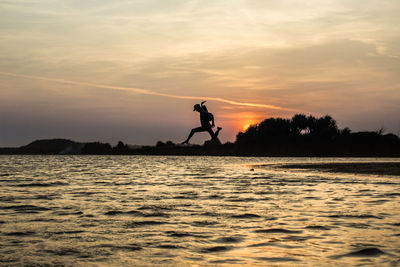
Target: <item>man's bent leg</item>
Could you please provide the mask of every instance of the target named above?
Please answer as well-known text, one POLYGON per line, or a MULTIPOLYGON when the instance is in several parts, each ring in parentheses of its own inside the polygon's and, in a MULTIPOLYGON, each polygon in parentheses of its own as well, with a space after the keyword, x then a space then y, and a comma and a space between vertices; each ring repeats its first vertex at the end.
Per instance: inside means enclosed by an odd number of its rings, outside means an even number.
POLYGON ((199 132, 201 132, 207 130, 202 127, 196 127, 198 128, 193 128, 190 133, 188 137, 182 144, 188 143, 191 138, 194 134, 194 133, 199 132))
POLYGON ((216 132, 215 133, 215 138, 217 138, 221 129, 223 128, 219 127, 218 127, 216 132))
POLYGON ((210 135, 212 139, 213 139, 217 138, 217 134, 216 136, 215 134, 211 128, 212 127, 206 129, 210 135))

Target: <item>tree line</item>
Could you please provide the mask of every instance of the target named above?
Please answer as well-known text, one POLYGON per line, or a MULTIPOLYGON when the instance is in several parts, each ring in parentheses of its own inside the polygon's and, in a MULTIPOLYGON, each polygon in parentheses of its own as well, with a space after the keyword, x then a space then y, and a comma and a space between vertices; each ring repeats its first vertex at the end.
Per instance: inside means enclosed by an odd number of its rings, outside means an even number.
POLYGON ((65 139, 57 139, 39 140, 18 148, 0 148, 0 154, 61 154, 122 155, 204 155, 226 156, 335 156, 400 157, 400 139, 397 135, 389 133, 385 134, 383 128, 376 131, 353 132, 348 128, 339 129, 336 122, 331 116, 327 115, 318 118, 311 115, 297 114, 290 119, 280 118, 268 118, 257 124, 252 125, 246 131, 237 133, 235 142, 220 143, 207 141, 202 145, 183 146, 169 141, 165 142, 159 141, 153 146, 129 146, 120 141, 116 146, 112 146, 108 143, 93 142, 81 143, 65 139))
POLYGON ((327 115, 318 118, 311 115, 307 116, 303 114, 296 114, 291 119, 277 118, 268 118, 257 124, 251 126, 244 132, 238 132, 235 143, 236 151, 242 154, 288 155, 295 156, 335 156, 339 155, 346 156, 395 156, 400 154, 400 141, 399 137, 391 133, 385 134, 382 128, 376 131, 353 132, 348 128, 339 129, 336 122, 331 116, 327 115))

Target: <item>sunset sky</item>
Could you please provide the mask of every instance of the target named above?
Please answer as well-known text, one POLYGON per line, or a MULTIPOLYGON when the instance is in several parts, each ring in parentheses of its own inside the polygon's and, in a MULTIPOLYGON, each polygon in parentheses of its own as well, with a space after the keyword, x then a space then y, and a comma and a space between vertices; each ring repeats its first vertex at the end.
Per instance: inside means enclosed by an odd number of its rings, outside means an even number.
MULTIPOLYGON (((194 104, 207 99, 207 106, 216 118, 216 124, 223 127, 220 136, 222 142, 234 141, 236 133, 249 124, 258 122, 269 117, 290 117, 298 112, 318 116, 328 114, 337 120, 339 127, 349 127, 353 130, 376 130, 383 127, 389 132, 400 134, 400 0, 318 0, 300 1, 278 0, 212 0, 147 0, 125 1, 93 0, 1 0, 0 5, 0 146, 20 146, 36 139, 55 138, 66 138, 78 141, 100 141, 115 144, 120 140, 130 144, 155 144, 158 140, 180 142, 184 140, 191 128, 199 126, 199 114, 192 112, 194 104)), ((192 143, 200 143, 209 138, 205 132, 192 139, 192 143)))

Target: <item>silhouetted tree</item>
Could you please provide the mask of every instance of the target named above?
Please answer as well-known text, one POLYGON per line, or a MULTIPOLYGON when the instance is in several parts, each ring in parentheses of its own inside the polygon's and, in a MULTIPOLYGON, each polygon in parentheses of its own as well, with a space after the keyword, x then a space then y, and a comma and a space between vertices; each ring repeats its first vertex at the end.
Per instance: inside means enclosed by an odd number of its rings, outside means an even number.
POLYGON ((165 145, 168 147, 173 147, 176 145, 171 141, 167 141, 165 145))
POLYGON ((327 139, 331 140, 336 137, 339 132, 336 122, 331 116, 327 115, 326 116, 316 119, 309 119, 310 126, 310 134, 314 136, 315 136, 315 138, 319 140, 323 139, 327 139))
POLYGON ((339 134, 342 136, 347 136, 351 134, 351 130, 347 127, 344 128, 339 131, 339 134))
POLYGON ((165 145, 165 143, 161 141, 159 141, 156 143, 156 147, 159 148, 166 146, 165 145))
POLYGON ((124 149, 125 148, 125 144, 121 141, 119 141, 116 147, 118 149, 124 149))
POLYGON ((129 147, 126 145, 121 141, 120 140, 117 144, 117 146, 115 146, 113 150, 115 154, 125 154, 129 153, 129 147))
POLYGON ((309 125, 309 121, 305 114, 295 114, 291 120, 292 128, 294 133, 297 134, 308 134, 310 131, 309 125))
POLYGON ((161 141, 159 141, 156 143, 156 147, 159 148, 169 148, 177 146, 171 141, 168 141, 165 143, 161 141))
POLYGON ((385 133, 386 129, 383 127, 379 128, 376 132, 378 133, 376 134, 383 135, 385 133))
POLYGON ((110 144, 108 143, 93 142, 89 143, 86 143, 82 149, 81 153, 84 154, 111 154, 112 150, 112 148, 110 144))

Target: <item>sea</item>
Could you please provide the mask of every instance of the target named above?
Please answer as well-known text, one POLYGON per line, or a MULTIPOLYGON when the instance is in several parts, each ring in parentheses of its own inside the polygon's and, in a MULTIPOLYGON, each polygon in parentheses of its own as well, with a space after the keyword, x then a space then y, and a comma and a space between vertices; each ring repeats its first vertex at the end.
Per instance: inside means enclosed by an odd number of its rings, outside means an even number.
POLYGON ((331 173, 314 170, 279 169, 279 164, 308 163, 400 161, 400 159, 346 158, 193 157, 187 156, 58 156, 2 155, 0 159, 0 266, 268 266, 400 266, 400 176, 331 173))

